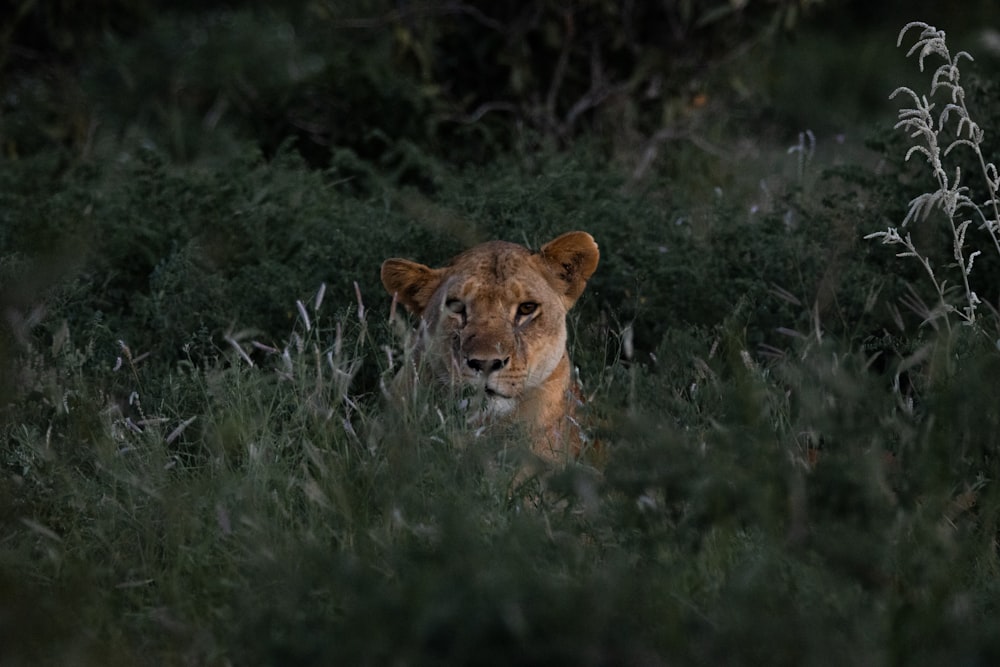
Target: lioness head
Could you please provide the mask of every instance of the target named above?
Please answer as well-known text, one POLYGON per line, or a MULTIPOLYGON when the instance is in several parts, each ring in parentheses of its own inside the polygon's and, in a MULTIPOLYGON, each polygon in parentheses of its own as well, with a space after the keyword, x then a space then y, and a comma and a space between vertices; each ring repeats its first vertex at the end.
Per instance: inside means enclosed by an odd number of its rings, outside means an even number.
MULTIPOLYGON (((555 452, 566 439, 561 422, 571 413, 572 403, 566 398, 570 387, 570 365, 566 350, 566 314, 582 293, 599 260, 599 249, 593 238, 585 232, 570 232, 556 238, 535 252, 519 244, 497 241, 477 245, 454 258, 446 267, 436 269, 405 259, 386 259, 381 268, 381 279, 388 292, 423 321, 422 356, 441 382, 483 391, 487 415, 511 415, 527 422, 537 439, 550 441, 549 448, 555 452)), ((535 450, 544 455, 544 446, 535 450)))

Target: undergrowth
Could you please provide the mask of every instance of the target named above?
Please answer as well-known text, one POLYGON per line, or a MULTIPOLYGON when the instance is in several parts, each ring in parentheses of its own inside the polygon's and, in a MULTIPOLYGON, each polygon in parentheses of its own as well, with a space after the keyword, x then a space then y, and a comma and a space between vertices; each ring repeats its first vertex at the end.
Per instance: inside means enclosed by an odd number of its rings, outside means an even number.
MULTIPOLYGON (((127 136, 98 138, 94 161, 69 162, 48 152, 4 163, 0 195, 0 664, 580 664, 997 664, 1000 502, 994 390, 1000 359, 989 331, 996 314, 975 310, 975 326, 933 328, 918 303, 951 292, 859 240, 874 218, 905 211, 914 183, 906 169, 879 173, 859 167, 821 171, 815 137, 803 131, 782 186, 748 202, 721 188, 693 211, 682 204, 691 181, 661 186, 637 181, 585 145, 458 169, 416 152, 434 183, 433 195, 346 149, 326 170, 310 170, 288 145, 267 159, 246 144, 206 162, 176 164, 167 150, 127 136), (408 256, 433 265, 475 242, 496 237, 532 244, 571 228, 590 230, 601 245, 602 263, 571 319, 571 352, 589 398, 588 424, 609 456, 598 472, 585 460, 521 485, 522 433, 504 430, 470 431, 455 397, 424 386, 400 403, 385 388, 408 358, 408 325, 389 318, 390 300, 378 286, 377 267, 386 256, 408 256)), ((959 242, 959 270, 970 269, 970 255, 959 242)))
MULTIPOLYGON (((7 664, 112 662, 126 664, 233 661, 240 664, 434 662, 620 664, 658 653, 682 662, 810 664, 894 659, 909 663, 968 656, 988 662, 995 657, 996 535, 1000 518, 993 433, 1000 426, 987 389, 998 368, 991 346, 971 347, 961 365, 923 388, 917 408, 868 371, 870 358, 810 331, 780 359, 763 365, 748 353, 735 320, 709 338, 674 334, 656 351, 657 367, 614 364, 599 377, 597 436, 614 452, 601 478, 576 465, 556 473, 547 485, 560 499, 551 505, 516 484, 518 438, 507 433, 470 433, 459 410, 443 396, 420 391, 406 412, 351 390, 360 363, 375 362, 388 381, 405 348, 379 346, 363 308, 330 311, 320 292, 296 304, 296 327, 276 348, 236 331, 210 363, 181 363, 165 377, 151 378, 125 346, 99 362, 105 382, 129 392, 127 400, 111 404, 92 374, 74 372, 99 353, 66 337, 50 348, 24 352, 18 404, 45 403, 50 409, 6 426, 4 539, 4 598, 21 620, 54 615, 53 624, 13 626, 4 643, 7 664)), ((931 364, 952 365, 945 342, 931 348, 931 364)))

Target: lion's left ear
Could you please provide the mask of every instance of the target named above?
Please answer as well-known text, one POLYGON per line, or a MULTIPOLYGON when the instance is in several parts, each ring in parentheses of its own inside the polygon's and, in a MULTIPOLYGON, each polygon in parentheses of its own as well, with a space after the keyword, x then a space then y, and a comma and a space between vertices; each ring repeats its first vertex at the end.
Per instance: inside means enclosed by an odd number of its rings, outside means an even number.
POLYGON ((567 309, 571 307, 583 292, 587 281, 596 270, 599 259, 599 248, 592 236, 584 231, 567 232, 544 245, 538 253, 558 279, 557 289, 562 295, 567 309))

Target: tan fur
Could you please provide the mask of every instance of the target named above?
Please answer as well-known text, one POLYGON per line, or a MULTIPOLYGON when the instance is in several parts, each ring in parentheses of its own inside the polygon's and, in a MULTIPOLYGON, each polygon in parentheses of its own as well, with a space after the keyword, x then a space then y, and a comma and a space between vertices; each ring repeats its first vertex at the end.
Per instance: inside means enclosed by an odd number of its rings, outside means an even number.
POLYGON ((480 421, 512 420, 525 424, 532 438, 532 452, 549 462, 559 462, 578 452, 582 437, 573 415, 576 402, 567 347, 566 315, 585 288, 599 261, 599 249, 593 238, 585 232, 569 232, 544 245, 537 253, 520 245, 499 241, 480 244, 455 257, 446 267, 435 269, 404 259, 388 259, 382 264, 381 279, 388 292, 422 320, 422 338, 419 345, 423 360, 441 384, 477 390, 485 399, 480 421))

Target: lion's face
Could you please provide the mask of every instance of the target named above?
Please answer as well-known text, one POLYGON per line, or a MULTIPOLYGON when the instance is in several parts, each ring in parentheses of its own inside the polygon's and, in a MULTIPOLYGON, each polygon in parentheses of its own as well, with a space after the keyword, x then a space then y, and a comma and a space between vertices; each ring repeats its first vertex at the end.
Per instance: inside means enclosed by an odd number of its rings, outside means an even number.
MULTIPOLYGON (((589 234, 573 231, 554 240, 535 253, 517 244, 496 241, 478 245, 454 258, 445 268, 435 269, 403 259, 389 259, 382 266, 382 280, 387 290, 425 323, 422 355, 442 382, 482 390, 489 413, 502 414, 516 410, 527 394, 549 383, 566 356, 566 315, 596 268, 599 256, 597 245, 589 234)), ((565 378, 568 383, 568 359, 565 378)))

